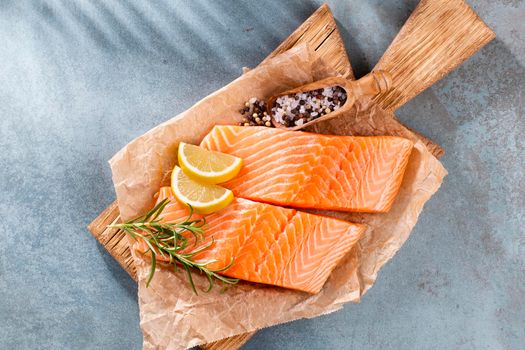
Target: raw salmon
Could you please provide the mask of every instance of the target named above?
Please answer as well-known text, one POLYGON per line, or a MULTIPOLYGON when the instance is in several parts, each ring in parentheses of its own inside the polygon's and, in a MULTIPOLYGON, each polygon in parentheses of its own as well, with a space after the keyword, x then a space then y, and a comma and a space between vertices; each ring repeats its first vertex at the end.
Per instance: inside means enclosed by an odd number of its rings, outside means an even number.
MULTIPOLYGON (((200 244, 205 244, 213 239, 215 243, 208 249, 194 256, 194 260, 201 261, 217 260, 209 268, 215 269, 225 267, 234 259, 231 267, 220 273, 227 276, 253 282, 268 284, 304 291, 310 293, 318 293, 334 268, 359 239, 364 231, 364 226, 332 218, 256 202, 237 197, 229 206, 222 210, 206 216, 206 225, 204 229, 206 240, 200 244)), ((162 187, 157 202, 169 197, 170 201, 160 218, 167 222, 177 222, 187 217, 188 209, 176 200, 169 187, 162 187)), ((147 252, 147 245, 142 241, 136 243, 135 249, 142 253, 147 252)), ((161 261, 163 256, 157 255, 161 261)))
POLYGON ((201 146, 207 149, 227 153, 242 158, 244 163, 243 168, 237 177, 222 185, 232 190, 236 196, 262 202, 299 208, 309 208, 363 212, 386 212, 390 209, 399 190, 413 145, 411 141, 403 138, 386 136, 372 137, 332 136, 262 127, 216 126, 203 140, 201 146))

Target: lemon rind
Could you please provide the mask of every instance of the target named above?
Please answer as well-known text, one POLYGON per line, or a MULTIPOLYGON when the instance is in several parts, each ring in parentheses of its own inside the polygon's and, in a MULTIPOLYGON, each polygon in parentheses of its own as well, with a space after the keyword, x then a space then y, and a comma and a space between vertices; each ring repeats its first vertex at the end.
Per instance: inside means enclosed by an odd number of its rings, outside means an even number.
POLYGON ((182 142, 179 144, 178 157, 179 165, 187 175, 193 178, 203 182, 207 184, 216 184, 225 182, 230 180, 237 176, 241 169, 242 165, 242 159, 238 157, 232 156, 234 158, 234 162, 229 166, 220 172, 208 172, 202 171, 196 167, 193 166, 188 160, 184 152, 184 148, 186 144, 182 142))

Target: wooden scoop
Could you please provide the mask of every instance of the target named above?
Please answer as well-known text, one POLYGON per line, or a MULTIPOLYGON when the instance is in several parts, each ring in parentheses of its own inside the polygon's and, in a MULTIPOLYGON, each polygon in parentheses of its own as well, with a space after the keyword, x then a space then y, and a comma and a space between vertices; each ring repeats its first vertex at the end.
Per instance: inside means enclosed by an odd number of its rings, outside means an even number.
POLYGON ((271 121, 274 126, 278 128, 284 128, 290 130, 298 130, 329 119, 335 118, 349 111, 355 103, 356 99, 368 96, 373 97, 381 93, 387 92, 392 86, 392 80, 391 76, 387 71, 373 71, 357 81, 353 81, 340 77, 333 77, 327 78, 292 89, 271 97, 268 101, 267 106, 267 112, 271 117, 271 121), (347 95, 347 99, 343 105, 335 111, 329 113, 298 126, 288 127, 275 120, 271 110, 274 105, 277 98, 281 96, 290 95, 307 92, 328 87, 334 87, 338 86, 344 89, 347 95))

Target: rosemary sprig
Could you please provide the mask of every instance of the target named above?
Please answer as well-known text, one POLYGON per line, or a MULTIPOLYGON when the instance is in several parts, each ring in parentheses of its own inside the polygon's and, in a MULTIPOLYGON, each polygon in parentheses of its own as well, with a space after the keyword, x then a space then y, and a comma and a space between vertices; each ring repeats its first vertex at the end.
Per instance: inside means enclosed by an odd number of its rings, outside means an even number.
POLYGON ((133 219, 125 223, 110 225, 107 227, 120 229, 136 239, 142 239, 147 244, 148 249, 145 253, 150 253, 151 261, 151 269, 146 284, 148 287, 153 277, 157 262, 157 254, 170 261, 176 271, 178 265, 182 265, 187 275, 190 284, 195 294, 198 294, 192 275, 192 269, 196 270, 207 277, 208 281, 208 288, 203 291, 208 293, 213 287, 215 280, 221 281, 225 285, 232 285, 237 283, 238 279, 231 278, 220 275, 219 272, 223 271, 229 268, 233 262, 233 258, 228 266, 220 269, 209 269, 207 266, 217 261, 213 260, 202 262, 194 261, 192 256, 209 248, 214 244, 213 239, 210 243, 197 248, 197 244, 205 238, 203 227, 206 223, 205 218, 192 220, 193 210, 191 206, 189 215, 187 219, 178 223, 172 223, 162 222, 159 217, 169 202, 169 199, 164 199, 146 214, 133 219), (193 244, 196 248, 189 252, 184 252, 190 242, 187 236, 187 232, 191 233, 194 239, 193 244))

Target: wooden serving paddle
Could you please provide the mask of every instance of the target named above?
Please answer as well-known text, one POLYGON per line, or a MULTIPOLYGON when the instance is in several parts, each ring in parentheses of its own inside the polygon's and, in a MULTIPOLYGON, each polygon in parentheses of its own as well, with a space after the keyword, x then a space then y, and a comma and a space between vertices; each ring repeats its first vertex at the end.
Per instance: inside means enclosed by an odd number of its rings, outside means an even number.
POLYGON ((388 91, 392 88, 392 77, 387 71, 378 70, 370 73, 358 80, 350 80, 340 77, 331 77, 307 84, 300 87, 283 92, 270 98, 267 103, 267 112, 271 117, 271 122, 276 127, 291 130, 299 130, 315 124, 321 122, 341 116, 351 110, 354 106, 357 99, 377 96, 388 91), (282 96, 293 95, 299 93, 308 92, 328 87, 340 87, 345 91, 347 98, 343 105, 338 109, 301 125, 289 127, 279 122, 272 113, 272 109, 277 99, 282 96))

